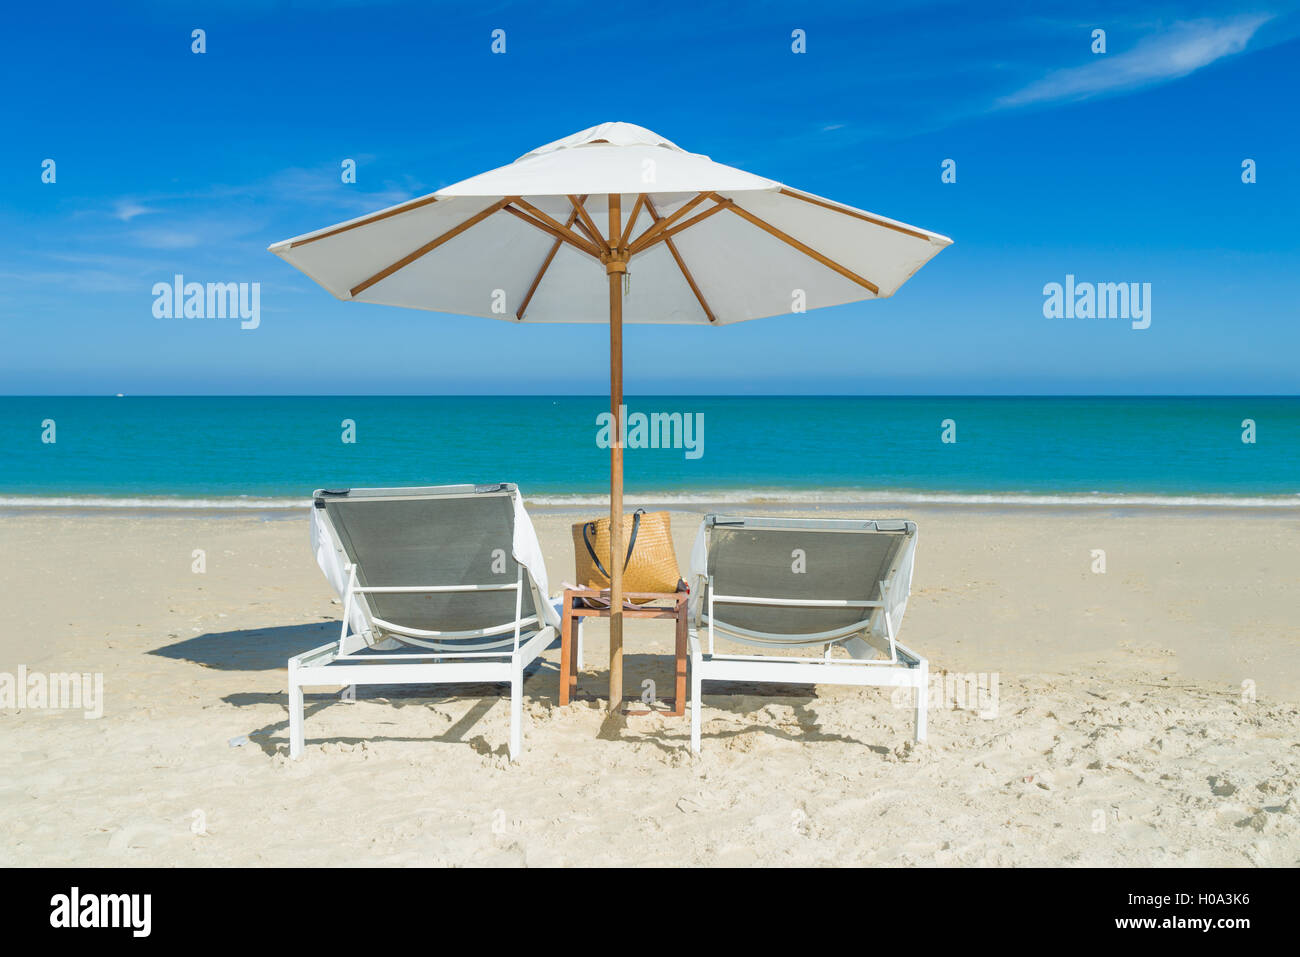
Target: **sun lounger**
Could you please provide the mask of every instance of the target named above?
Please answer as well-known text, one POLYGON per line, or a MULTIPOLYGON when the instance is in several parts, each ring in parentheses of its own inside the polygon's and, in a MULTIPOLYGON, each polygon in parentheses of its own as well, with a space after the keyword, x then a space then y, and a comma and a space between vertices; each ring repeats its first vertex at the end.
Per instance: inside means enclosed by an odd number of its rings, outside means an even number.
POLYGON ((692 614, 691 649, 691 747, 700 751, 703 681, 721 681, 909 687, 915 689, 915 739, 926 739, 927 660, 897 642, 896 636, 907 604, 918 531, 913 522, 738 517, 709 514, 703 519, 691 557, 692 614), (762 649, 762 654, 721 653, 714 649, 718 640, 762 649), (807 649, 819 649, 820 655, 806 655, 807 649))
POLYGON ((344 602, 340 639, 288 660, 291 758, 303 753, 304 687, 373 684, 428 684, 500 682, 511 685, 509 754, 513 760, 522 749, 522 689, 524 669, 555 639, 560 616, 548 598, 545 568, 535 533, 514 484, 316 491, 313 504, 313 544, 319 564, 344 602))

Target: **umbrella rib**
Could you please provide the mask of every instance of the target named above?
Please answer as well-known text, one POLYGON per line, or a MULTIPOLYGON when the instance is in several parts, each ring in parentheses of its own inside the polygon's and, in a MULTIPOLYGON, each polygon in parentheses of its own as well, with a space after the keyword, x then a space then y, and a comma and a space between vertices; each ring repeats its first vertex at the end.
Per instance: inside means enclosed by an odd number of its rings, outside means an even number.
POLYGON ((880 295, 878 286, 814 249, 795 239, 754 214, 733 203, 728 208, 735 214, 825 266, 869 290, 876 295, 880 295))
POLYGON ((603 238, 597 233, 595 233, 590 229, 580 219, 575 222, 576 227, 588 238, 593 245, 599 243, 602 248, 604 247, 603 238))
POLYGON ((506 197, 483 210, 411 253, 365 280, 350 290, 349 294, 353 299, 358 294, 419 259, 451 239, 480 222, 519 198, 517 197, 506 197))
POLYGON ((651 224, 628 248, 629 255, 637 253, 646 247, 651 239, 660 232, 672 225, 683 216, 706 199, 717 195, 712 193, 699 193, 676 211, 658 222, 651 224))
POLYGON ((600 234, 585 207, 574 195, 567 195, 568 198, 579 218, 580 223, 589 236, 600 249, 602 253, 608 254, 610 250, 609 246, 600 234))
POLYGON ((627 249, 630 236, 643 205, 650 202, 646 193, 639 194, 628 219, 626 226, 619 240, 618 245, 620 249, 627 249))
POLYGON ((583 252, 595 258, 600 259, 600 251, 593 245, 563 228, 561 224, 556 221, 547 222, 536 218, 516 208, 512 205, 506 205, 503 210, 563 242, 567 242, 583 252))
POLYGON ((781 188, 780 193, 813 205, 846 215, 923 240, 930 241, 931 236, 913 229, 834 204, 819 199, 787 188, 781 188))
MULTIPOLYGON (((516 314, 517 321, 522 321, 524 314, 544 275, 547 271, 563 242, 561 238, 556 238, 550 250, 533 280, 516 314)), ((571 227, 578 215, 576 208, 570 215, 566 223, 566 228, 571 227)), ((582 197, 583 202, 587 197, 582 197)))
POLYGON ((431 195, 416 199, 392 208, 363 218, 357 221, 334 228, 320 234, 290 243, 290 248, 296 248, 323 239, 409 211, 437 202, 435 195, 431 195))
MULTIPOLYGON (((672 240, 665 234, 663 239, 669 251, 704 312, 710 324, 716 324, 717 320, 672 240)), ((642 194, 646 208, 655 224, 661 221, 658 213, 649 197, 642 194)))
POLYGON ((716 205, 684 222, 662 231, 647 242, 637 247, 636 252, 641 253, 662 241, 666 241, 676 234, 689 228, 708 218, 717 212, 734 204, 734 200, 713 196, 716 201, 716 205))

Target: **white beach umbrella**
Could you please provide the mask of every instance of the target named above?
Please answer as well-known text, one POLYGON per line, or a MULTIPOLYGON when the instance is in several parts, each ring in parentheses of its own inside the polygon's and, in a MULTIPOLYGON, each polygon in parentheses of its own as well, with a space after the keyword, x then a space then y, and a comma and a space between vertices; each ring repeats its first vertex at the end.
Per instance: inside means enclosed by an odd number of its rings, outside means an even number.
MULTIPOLYGON (((609 323, 613 436, 621 435, 623 323, 685 323, 719 325, 890 295, 951 241, 947 237, 806 193, 683 150, 649 130, 627 123, 605 123, 533 150, 511 163, 402 204, 272 245, 270 249, 341 299, 524 322, 609 323)), ((622 598, 622 448, 611 446, 610 560, 611 580, 611 711, 621 704, 622 598)))

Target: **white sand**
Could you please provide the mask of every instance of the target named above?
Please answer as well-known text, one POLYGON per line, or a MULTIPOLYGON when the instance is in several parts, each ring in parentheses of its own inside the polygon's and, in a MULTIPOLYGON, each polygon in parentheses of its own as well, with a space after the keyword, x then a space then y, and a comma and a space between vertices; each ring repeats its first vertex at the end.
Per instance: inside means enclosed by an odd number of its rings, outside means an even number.
MULTIPOLYGON (((504 760, 508 704, 495 688, 363 689, 357 704, 309 698, 306 758, 286 760, 285 659, 335 635, 339 610, 308 553, 305 519, 266 521, 257 516, 13 513, 0 518, 0 572, 7 607, 0 637, 0 672, 102 672, 104 717, 36 709, 0 712, 0 864, 880 864, 1295 865, 1300 862, 1300 517, 1236 512, 1185 514, 908 509, 921 528, 915 588, 901 637, 930 658, 932 671, 999 674, 997 717, 935 708, 928 745, 911 746, 911 715, 878 689, 720 687, 706 695, 703 755, 689 755, 687 718, 610 719, 594 704, 556 705, 556 650, 526 683, 525 754, 515 766, 504 760), (1092 574, 1092 549, 1106 549, 1107 574, 1092 574), (207 573, 191 572, 193 549, 206 550, 207 573)), ((627 687, 667 675, 671 625, 629 623, 627 687)), ((567 514, 535 512, 554 586, 573 573, 567 514)), ((601 689, 605 632, 595 623, 588 632, 587 690, 601 689)), ((679 555, 685 558, 699 515, 674 512, 679 555)))

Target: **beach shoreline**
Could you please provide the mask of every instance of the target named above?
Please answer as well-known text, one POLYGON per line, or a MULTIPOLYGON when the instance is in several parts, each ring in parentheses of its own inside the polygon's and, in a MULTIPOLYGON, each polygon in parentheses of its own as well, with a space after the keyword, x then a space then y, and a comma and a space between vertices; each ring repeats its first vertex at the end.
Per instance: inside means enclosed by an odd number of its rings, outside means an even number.
MULTIPOLYGON (((684 502, 666 496, 626 494, 625 498, 639 507, 685 514, 730 513, 868 515, 914 511, 1059 517, 1082 513, 1121 517, 1195 517, 1207 514, 1270 520, 1300 520, 1300 503, 1241 501, 1208 497, 1202 502, 1161 504, 1144 496, 1139 501, 1057 502, 1019 501, 1008 499, 993 502, 893 499, 886 497, 868 501, 826 499, 815 504, 776 496, 740 500, 703 496, 684 502)), ((268 504, 264 501, 249 503, 211 499, 185 500, 185 505, 169 499, 150 504, 126 497, 79 501, 51 496, 49 505, 34 497, 19 504, 7 504, 0 498, 0 519, 24 517, 30 515, 94 517, 192 517, 196 519, 254 517, 267 521, 300 519, 313 501, 307 497, 268 504)), ((603 503, 598 495, 579 503, 558 503, 547 497, 522 497, 531 515, 589 516, 599 514, 603 503)))

